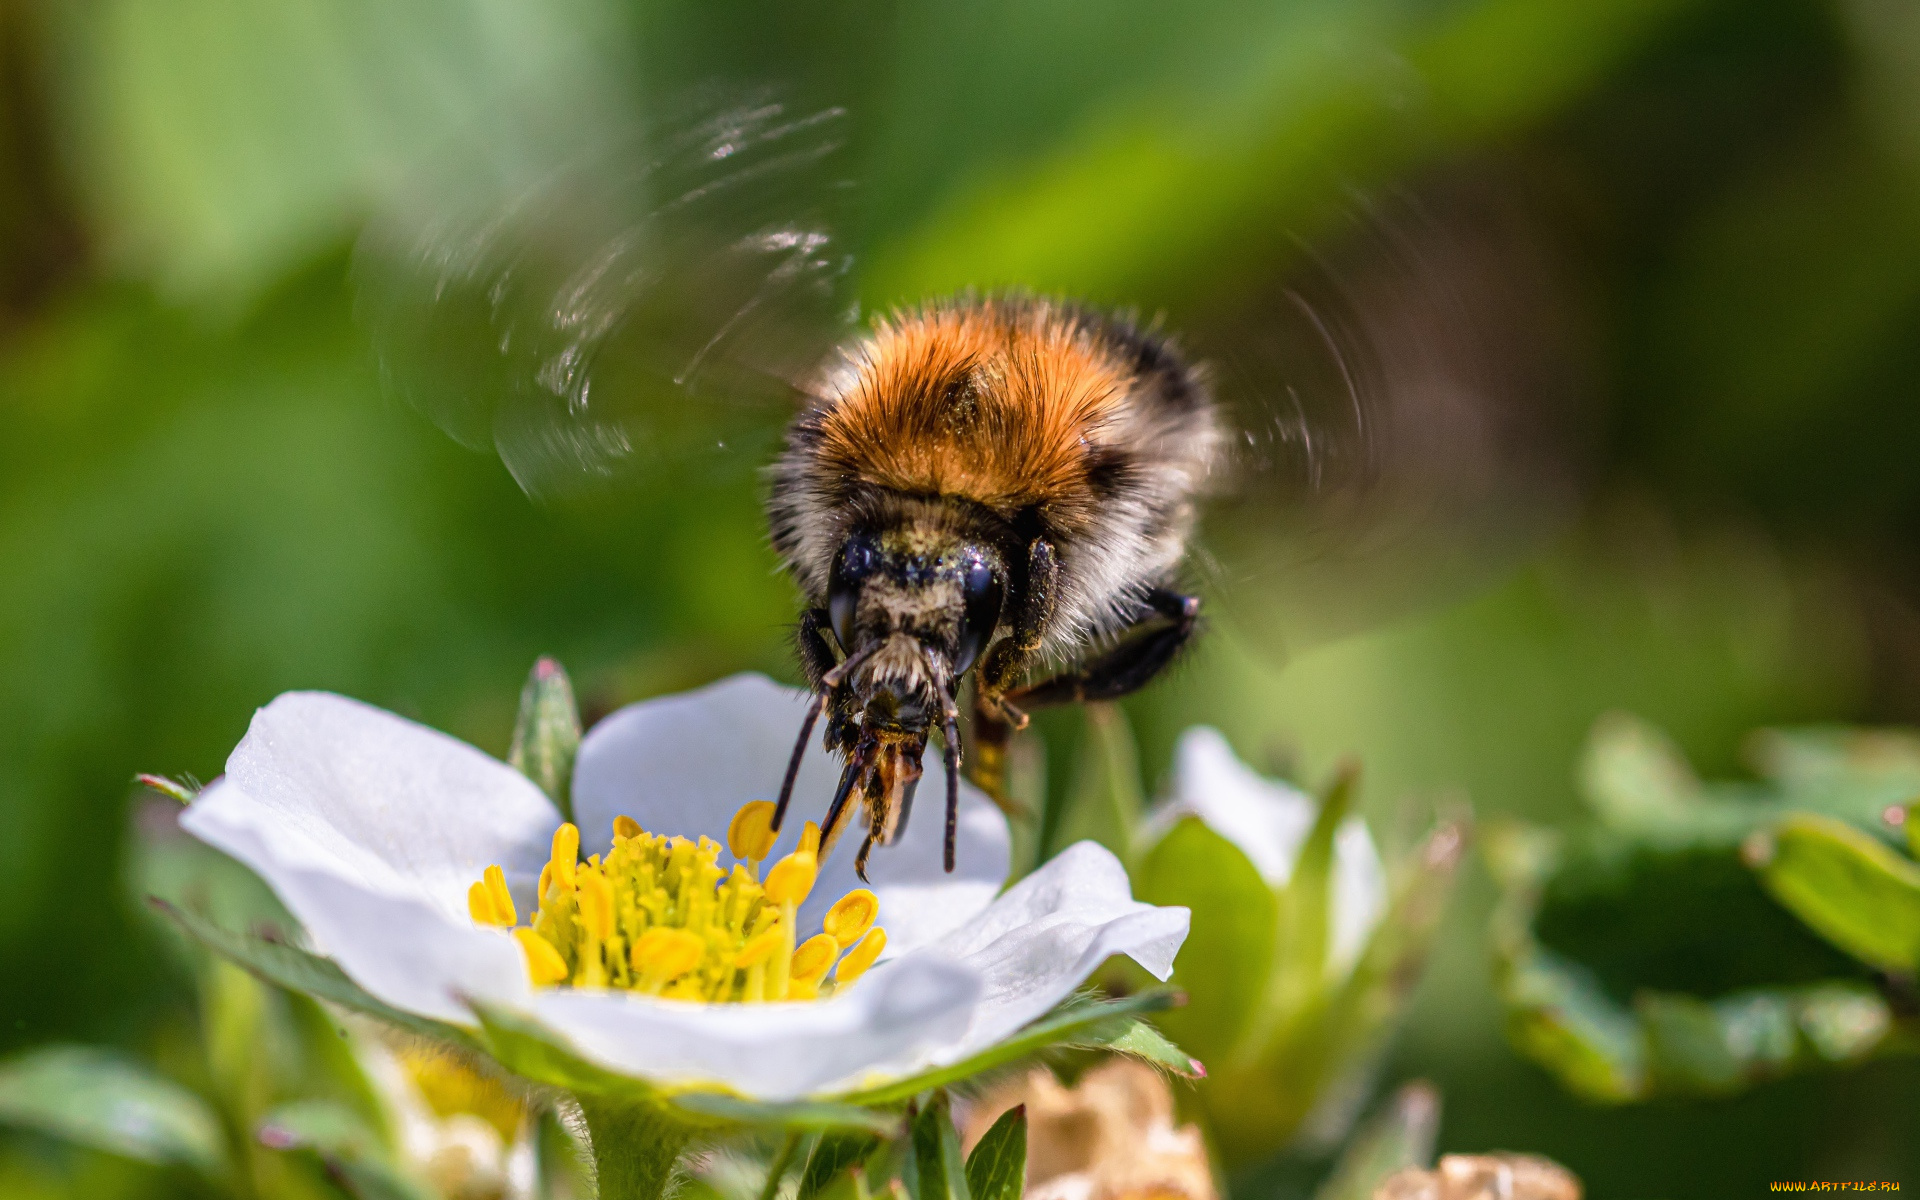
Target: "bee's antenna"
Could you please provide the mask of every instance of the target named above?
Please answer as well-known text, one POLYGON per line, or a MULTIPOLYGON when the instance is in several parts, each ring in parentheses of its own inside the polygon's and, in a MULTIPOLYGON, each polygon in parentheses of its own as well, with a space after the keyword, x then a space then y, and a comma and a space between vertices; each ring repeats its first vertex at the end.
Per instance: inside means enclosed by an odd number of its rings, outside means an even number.
POLYGON ((783 781, 770 827, 775 834, 780 831, 811 735, 826 699, 848 673, 872 655, 882 643, 874 643, 857 654, 847 658, 823 675, 819 687, 811 697, 806 715, 783 781))

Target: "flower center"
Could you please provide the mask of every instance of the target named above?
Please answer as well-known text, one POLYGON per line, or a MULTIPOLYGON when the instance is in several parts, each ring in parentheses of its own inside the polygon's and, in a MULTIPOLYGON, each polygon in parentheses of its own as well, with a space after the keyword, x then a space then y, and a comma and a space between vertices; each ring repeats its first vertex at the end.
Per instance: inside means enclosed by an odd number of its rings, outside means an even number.
POLYGON ((818 873, 819 829, 808 821, 798 850, 770 864, 763 880, 758 869, 774 844, 771 802, 754 801, 741 808, 728 827, 728 848, 736 861, 729 871, 718 864, 721 847, 711 840, 649 834, 628 816, 617 817, 611 850, 579 861, 579 831, 571 823, 559 826, 539 882, 537 912, 521 927, 501 869, 491 865, 469 891, 469 913, 478 924, 510 929, 521 945, 535 986, 616 988, 682 1000, 709 1002, 753 1002, 812 999, 850 985, 871 966, 887 942, 884 930, 874 926, 878 897, 864 888, 848 893, 827 912, 822 933, 797 943, 797 909, 811 891, 818 873))

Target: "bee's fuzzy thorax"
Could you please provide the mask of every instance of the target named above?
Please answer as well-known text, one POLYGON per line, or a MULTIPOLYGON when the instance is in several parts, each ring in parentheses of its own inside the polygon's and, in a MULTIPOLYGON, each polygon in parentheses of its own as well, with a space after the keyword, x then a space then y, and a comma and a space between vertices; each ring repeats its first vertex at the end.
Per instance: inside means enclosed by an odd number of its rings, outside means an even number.
POLYGON ((1193 500, 1204 486, 1216 453, 1217 423, 1205 382, 1168 341, 1121 320, 1045 299, 1011 297, 938 303, 878 320, 870 336, 844 349, 789 430, 787 448, 775 466, 770 508, 775 546, 801 586, 816 602, 824 593, 833 555, 856 521, 934 525, 946 520, 996 527, 1010 543, 1044 534, 1058 547, 1062 571, 1059 609, 1047 634, 1047 649, 1057 652, 1129 621, 1144 590, 1167 581, 1182 556, 1193 519, 1193 500), (968 511, 939 515, 941 506, 968 511))

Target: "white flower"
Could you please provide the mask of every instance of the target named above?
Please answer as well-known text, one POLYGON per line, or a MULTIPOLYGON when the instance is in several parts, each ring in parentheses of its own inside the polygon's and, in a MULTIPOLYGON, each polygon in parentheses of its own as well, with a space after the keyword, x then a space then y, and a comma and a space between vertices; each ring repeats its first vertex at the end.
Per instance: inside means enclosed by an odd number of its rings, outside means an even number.
MULTIPOLYGON (((545 795, 514 770, 456 739, 355 701, 322 693, 287 693, 259 712, 220 779, 191 804, 182 826, 257 870, 302 923, 313 943, 370 994, 400 1009, 472 1027, 468 998, 530 1014, 601 1066, 669 1085, 717 1085, 769 1100, 835 1092, 960 1060, 1001 1040, 1063 1000, 1110 955, 1126 954, 1163 979, 1187 930, 1187 910, 1135 903, 1120 863, 1094 844, 1076 845, 996 899, 1008 865, 1008 828, 997 810, 972 787, 962 787, 956 871, 941 871, 942 820, 926 788, 901 843, 874 852, 868 869, 891 956, 853 984, 818 1002, 697 1003, 616 990, 536 986, 517 938, 472 919, 468 889, 497 863, 518 911, 528 912, 562 818, 545 795)), ((583 855, 608 852, 617 815, 655 834, 724 840, 742 802, 775 794, 803 711, 804 695, 745 674, 692 693, 633 705, 600 722, 581 743, 572 796, 583 855)), ((837 765, 815 747, 803 767, 777 856, 798 842, 804 817, 819 817, 837 777, 837 765)), ((826 862, 795 923, 803 936, 853 883, 851 846, 826 862)))
MULTIPOLYGON (((1201 726, 1187 730, 1176 744, 1172 794, 1156 808, 1145 823, 1148 838, 1157 837, 1182 816, 1194 815, 1241 850, 1270 886, 1281 887, 1290 879, 1296 858, 1314 822, 1319 803, 1298 788, 1262 776, 1239 760, 1224 736, 1217 729, 1201 726)), ((1386 880, 1380 858, 1362 819, 1351 815, 1336 830, 1327 975, 1341 976, 1351 967, 1386 909, 1386 880)))

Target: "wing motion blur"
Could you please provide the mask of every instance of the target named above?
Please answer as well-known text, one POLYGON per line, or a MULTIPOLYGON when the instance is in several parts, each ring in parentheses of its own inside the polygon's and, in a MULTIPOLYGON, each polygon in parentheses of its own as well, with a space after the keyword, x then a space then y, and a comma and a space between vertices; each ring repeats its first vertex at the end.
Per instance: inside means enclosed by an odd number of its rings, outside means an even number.
POLYGON ((846 115, 838 108, 799 114, 772 97, 692 104, 685 118, 662 120, 622 144, 584 153, 516 188, 477 188, 456 205, 437 194, 430 212, 385 214, 364 234, 354 259, 359 309, 390 385, 463 445, 497 452, 520 486, 536 497, 563 496, 688 456, 765 453, 791 409, 793 389, 852 325, 852 302, 845 294, 851 259, 840 247, 838 226, 848 188, 842 167, 846 115))

